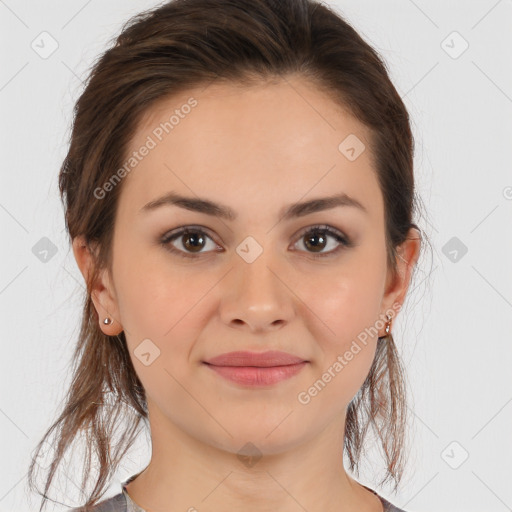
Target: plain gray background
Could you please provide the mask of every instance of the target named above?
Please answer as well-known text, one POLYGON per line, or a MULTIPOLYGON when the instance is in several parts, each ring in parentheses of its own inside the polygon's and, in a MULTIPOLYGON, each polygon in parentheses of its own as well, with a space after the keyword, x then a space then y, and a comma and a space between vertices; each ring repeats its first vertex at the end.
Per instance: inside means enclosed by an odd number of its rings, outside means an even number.
MULTIPOLYGON (((411 115, 416 143, 416 180, 428 214, 416 220, 430 238, 434 251, 423 256, 414 289, 392 329, 407 369, 410 388, 411 444, 410 464, 400 492, 392 496, 385 487, 377 490, 408 512, 499 512, 512 509, 512 381, 512 227, 512 70, 512 1, 340 0, 333 3, 386 60, 392 78, 411 115)), ((0 417, 0 512, 36 510, 39 500, 27 496, 25 478, 32 450, 55 417, 69 379, 69 358, 77 338, 83 287, 82 277, 68 245, 56 179, 65 152, 74 102, 78 97, 87 68, 130 16, 159 3, 148 0, 97 0, 37 1, 0 0, 0 29, 2 63, 0 67, 1 156, 0 223, 2 229, 0 295, 2 330, 0 417), (42 55, 33 49, 45 37, 45 49, 59 45, 51 55, 42 55), (42 245, 54 246, 54 252, 41 256, 42 245)), ((120 492, 119 482, 144 466, 148 459, 147 438, 134 450, 112 484, 110 495, 120 492)), ((376 453, 358 480, 375 488, 376 465, 381 462, 376 453)), ((72 481, 79 472, 70 472, 61 481, 70 499, 79 497, 72 481)))

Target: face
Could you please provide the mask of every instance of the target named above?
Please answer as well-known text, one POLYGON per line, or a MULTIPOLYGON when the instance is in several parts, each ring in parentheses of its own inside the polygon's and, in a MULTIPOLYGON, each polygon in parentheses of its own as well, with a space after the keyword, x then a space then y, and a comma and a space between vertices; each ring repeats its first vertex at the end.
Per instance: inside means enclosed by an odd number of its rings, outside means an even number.
MULTIPOLYGON (((301 78, 249 87, 217 83, 167 99, 147 113, 130 145, 129 155, 137 151, 137 163, 124 178, 115 221, 112 276, 104 275, 102 285, 93 296, 101 321, 107 314, 115 319, 113 326, 101 326, 108 335, 124 330, 134 367, 146 391, 152 428, 176 428, 199 441, 234 453, 250 441, 263 453, 277 453, 316 437, 329 426, 344 421, 347 406, 365 380, 374 357, 378 335, 384 335, 385 314, 402 301, 408 282, 408 265, 404 266, 403 280, 391 281, 386 264, 384 206, 369 148, 369 130, 339 106, 301 78), (204 362, 225 353, 235 351, 265 352, 270 350, 286 352, 306 362, 294 366, 296 373, 281 380, 252 381, 256 378, 269 379, 284 374, 286 369, 234 371, 212 367, 204 362), (328 205, 318 202, 300 208, 300 204, 335 196, 345 199, 328 205), (168 194, 190 199, 180 201, 157 201, 168 194), (234 381, 223 375, 228 374, 248 381, 234 381), (220 209, 232 212, 230 216, 219 215, 220 209)), ((414 263, 417 251, 403 252, 405 263, 414 263)))

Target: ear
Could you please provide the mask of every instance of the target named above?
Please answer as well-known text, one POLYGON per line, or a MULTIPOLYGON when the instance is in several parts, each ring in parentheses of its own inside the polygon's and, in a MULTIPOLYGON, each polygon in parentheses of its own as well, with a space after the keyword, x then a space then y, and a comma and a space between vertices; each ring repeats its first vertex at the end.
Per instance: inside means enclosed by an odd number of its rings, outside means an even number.
MULTIPOLYGON (((102 269, 96 280, 91 287, 91 297, 98 315, 100 328, 107 335, 114 336, 120 333, 123 329, 120 320, 119 310, 114 287, 107 270, 102 269), (108 317, 113 321, 108 325, 104 324, 103 320, 108 317)), ((73 239, 72 245, 75 259, 86 283, 87 283, 94 269, 95 255, 97 250, 97 246, 92 247, 91 244, 88 244, 83 236, 78 236, 73 239)))
MULTIPOLYGON (((382 301, 383 315, 390 310, 399 311, 405 299, 412 275, 413 270, 419 257, 421 245, 421 233, 415 228, 410 228, 407 238, 397 249, 397 275, 393 276, 390 269, 386 281, 386 290, 382 301)), ((378 336, 386 336, 384 332, 378 336)))

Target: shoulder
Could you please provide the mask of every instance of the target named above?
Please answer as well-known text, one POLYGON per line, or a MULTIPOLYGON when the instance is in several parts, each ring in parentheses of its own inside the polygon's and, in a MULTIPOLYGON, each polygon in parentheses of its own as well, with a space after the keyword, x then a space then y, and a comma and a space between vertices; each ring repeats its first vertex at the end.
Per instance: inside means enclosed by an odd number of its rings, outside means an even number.
MULTIPOLYGON (((125 497, 123 493, 118 494, 100 502, 91 509, 87 512, 127 512, 127 503, 125 497)), ((84 507, 70 509, 66 512, 84 512, 84 507)))
POLYGON ((381 496, 379 494, 379 497, 381 500, 383 504, 384 512, 406 512, 406 511, 402 509, 395 506, 391 503, 381 496))
POLYGON ((385 511, 386 512, 407 512, 404 510, 396 507, 391 504, 390 503, 389 507, 384 509, 385 511))
POLYGON ((382 503, 384 512, 406 512, 406 511, 395 506, 373 489, 363 484, 363 488, 364 487, 378 497, 382 503))

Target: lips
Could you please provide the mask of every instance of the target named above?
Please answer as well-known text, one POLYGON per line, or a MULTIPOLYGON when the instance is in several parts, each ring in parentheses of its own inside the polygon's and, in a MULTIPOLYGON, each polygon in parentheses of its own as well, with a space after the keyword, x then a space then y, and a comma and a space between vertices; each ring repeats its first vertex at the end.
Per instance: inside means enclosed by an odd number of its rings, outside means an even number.
POLYGON ((236 351, 222 354, 205 361, 205 363, 216 366, 231 367, 273 367, 293 365, 307 361, 300 357, 281 351, 269 351, 261 353, 242 351, 236 351))
POLYGON ((289 379, 299 373, 309 362, 300 357, 281 351, 269 351, 261 353, 242 351, 237 351, 219 355, 204 362, 205 366, 213 371, 218 375, 238 386, 250 387, 255 388, 272 386, 278 383, 289 379))

